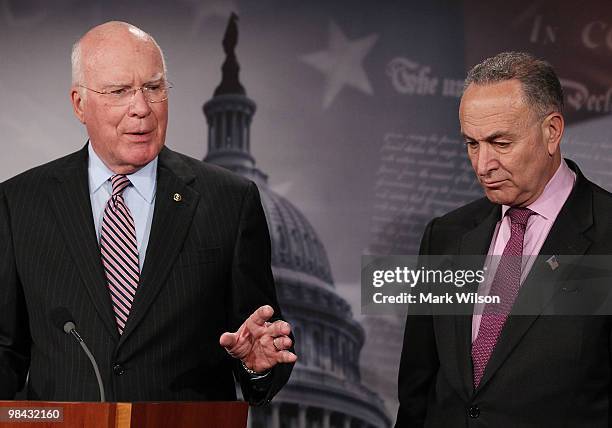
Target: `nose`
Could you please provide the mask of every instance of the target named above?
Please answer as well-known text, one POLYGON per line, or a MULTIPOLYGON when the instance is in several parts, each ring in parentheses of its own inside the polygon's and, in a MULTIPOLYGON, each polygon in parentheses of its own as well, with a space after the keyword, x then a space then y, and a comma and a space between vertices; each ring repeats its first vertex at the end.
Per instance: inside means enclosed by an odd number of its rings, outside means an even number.
POLYGON ((140 117, 138 118, 146 117, 151 111, 149 104, 144 95, 143 88, 138 88, 134 90, 134 94, 130 103, 129 108, 128 115, 132 117, 140 117))
POLYGON ((496 169, 498 162, 497 153, 491 148, 490 144, 485 143, 481 143, 479 146, 477 155, 476 156, 476 165, 473 166, 478 176, 485 177, 489 175, 492 171, 496 169))

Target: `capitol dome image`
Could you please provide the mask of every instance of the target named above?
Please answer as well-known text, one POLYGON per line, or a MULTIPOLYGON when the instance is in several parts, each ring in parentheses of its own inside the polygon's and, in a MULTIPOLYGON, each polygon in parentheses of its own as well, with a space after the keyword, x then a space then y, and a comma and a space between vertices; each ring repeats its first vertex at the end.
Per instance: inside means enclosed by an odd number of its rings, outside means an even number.
POLYGON ((288 383, 268 406, 250 408, 249 428, 387 428, 391 423, 379 396, 361 383, 359 360, 365 337, 363 327, 354 319, 350 305, 336 292, 330 266, 325 249, 309 221, 288 199, 276 193, 268 186, 267 175, 258 169, 251 154, 250 127, 256 108, 255 102, 247 97, 246 92, 239 80, 239 66, 234 50, 238 41, 237 15, 231 15, 223 41, 226 58, 222 68, 223 77, 213 96, 203 107, 208 126, 208 151, 204 161, 221 166, 253 180, 258 186, 270 233, 272 248, 272 269, 279 301, 285 319, 292 325, 296 341, 295 348, 299 357, 288 383))

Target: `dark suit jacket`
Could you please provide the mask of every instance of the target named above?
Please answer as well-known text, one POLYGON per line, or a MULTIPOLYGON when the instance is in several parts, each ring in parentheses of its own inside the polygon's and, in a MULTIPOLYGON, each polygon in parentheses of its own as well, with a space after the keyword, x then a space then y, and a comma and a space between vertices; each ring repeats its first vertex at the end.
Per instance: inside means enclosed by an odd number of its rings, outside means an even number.
POLYGON ((90 363, 78 345, 52 322, 51 314, 55 308, 64 307, 70 311, 80 333, 97 359, 109 401, 178 400, 236 400, 233 373, 239 377, 245 397, 256 404, 269 400, 288 379, 292 365, 278 365, 265 382, 254 383, 246 378, 246 374, 218 343, 223 331, 234 331, 259 305, 270 304, 275 310, 275 317, 280 317, 270 264, 270 239, 256 184, 236 175, 164 148, 159 155, 156 198, 148 248, 135 300, 123 336, 118 334, 103 270, 92 217, 87 174, 87 151, 86 147, 78 152, 26 172, 0 185, 0 399, 11 399, 24 383, 29 368, 28 399, 94 401, 99 399, 98 389, 90 363), (173 197, 176 192, 183 197, 178 203, 173 197))
MULTIPOLYGON (((510 316, 502 331, 479 386, 474 392, 472 384, 471 340, 471 316, 436 316, 435 309, 432 315, 407 316, 399 378, 399 397, 400 405, 396 427, 608 427, 610 416, 609 392, 611 384, 611 327, 610 316, 548 316, 543 313, 552 303, 581 295, 562 285, 573 269, 564 269, 563 256, 559 256, 560 268, 554 270, 543 260, 537 260, 520 290, 513 311, 522 303, 529 302, 535 310, 531 315, 510 316), (541 293, 542 278, 553 284, 552 293, 545 296, 541 293)), ((539 254, 558 255, 583 255, 610 254, 612 250, 612 195, 587 180, 572 162, 567 162, 578 175, 574 188, 558 216, 539 254)), ((483 198, 431 222, 424 233, 421 246, 422 254, 483 255, 487 253, 495 226, 501 215, 501 208, 483 198)), ((590 287, 588 281, 583 281, 582 286, 590 287)), ((610 290, 612 282, 604 284, 610 290)))

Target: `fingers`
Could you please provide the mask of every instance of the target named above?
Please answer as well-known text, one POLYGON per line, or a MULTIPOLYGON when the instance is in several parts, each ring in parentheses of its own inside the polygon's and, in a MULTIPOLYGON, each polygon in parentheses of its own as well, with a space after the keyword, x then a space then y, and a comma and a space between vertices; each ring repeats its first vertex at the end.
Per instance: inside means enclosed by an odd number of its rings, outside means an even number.
POLYGON ((292 341, 289 337, 283 336, 281 337, 277 337, 273 338, 272 343, 274 347, 277 351, 282 351, 288 349, 292 346, 292 341))
POLYGON ((226 348, 231 348, 236 345, 236 344, 238 340, 238 335, 235 333, 224 332, 220 337, 219 341, 220 345, 226 348))
POLYGON ((289 351, 284 351, 278 352, 277 357, 277 362, 280 363, 293 363, 297 361, 297 355, 289 351))
POLYGON ((285 321, 279 320, 267 325, 265 334, 267 334, 273 337, 288 336, 291 332, 291 328, 290 324, 285 321))
POLYGON ((266 326, 266 335, 272 338, 271 342, 275 351, 281 353, 291 347, 293 343, 291 339, 287 336, 291 333, 291 326, 286 321, 279 320, 266 326))
POLYGON ((288 337, 291 333, 291 325, 285 321, 268 322, 274 313, 272 306, 266 305, 257 309, 235 333, 224 332, 220 337, 219 342, 232 357, 242 360, 245 365, 253 370, 260 372, 267 370, 280 363, 292 363, 297 360, 297 356, 289 350, 293 344, 292 338, 288 337))
POLYGON ((274 313, 274 311, 272 307, 268 305, 265 305, 260 307, 254 312, 249 317, 247 321, 255 324, 258 326, 264 326, 269 319, 271 318, 274 313))

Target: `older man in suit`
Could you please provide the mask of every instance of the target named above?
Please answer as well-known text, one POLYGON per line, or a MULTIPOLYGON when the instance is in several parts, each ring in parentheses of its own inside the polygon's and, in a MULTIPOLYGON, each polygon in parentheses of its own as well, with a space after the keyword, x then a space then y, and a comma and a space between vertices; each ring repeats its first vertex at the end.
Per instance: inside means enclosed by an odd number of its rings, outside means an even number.
MULTIPOLYGON (((564 263, 567 258, 586 260, 584 256, 609 254, 612 250, 612 195, 586 179, 575 164, 561 157, 560 144, 564 128, 562 88, 550 64, 523 53, 508 52, 485 60, 469 72, 458 113, 469 159, 486 196, 430 222, 422 239, 420 254, 445 255, 482 255, 478 269, 482 268, 486 256, 501 255, 498 265, 481 285, 479 293, 500 296, 503 304, 494 311, 487 305, 476 305, 467 312, 472 315, 440 316, 432 306, 430 315, 409 315, 406 324, 399 376, 399 408, 396 427, 602 427, 610 424, 611 350, 612 323, 609 316, 589 316, 579 308, 572 312, 572 303, 591 292, 594 284, 584 278, 578 264, 564 263), (564 306, 570 310, 558 312, 553 309, 564 306)), ((602 284, 604 298, 611 286, 609 281, 602 284)))
POLYGON ((69 313, 97 360, 109 401, 168 400, 235 400, 233 373, 240 381, 244 396, 253 403, 266 403, 287 382, 294 360, 289 324, 281 320, 270 265, 270 240, 256 185, 245 179, 164 148, 168 114, 168 85, 163 55, 153 37, 132 25, 113 21, 91 29, 74 46, 72 55, 73 77, 71 99, 75 115, 87 128, 89 143, 80 151, 33 169, 3 183, 0 188, 0 399, 11 399, 23 385, 28 371, 27 398, 49 400, 99 400, 98 387, 85 353, 54 322, 54 313, 69 313))

